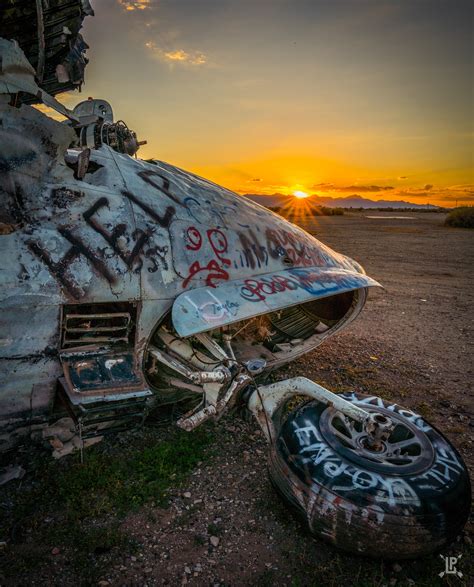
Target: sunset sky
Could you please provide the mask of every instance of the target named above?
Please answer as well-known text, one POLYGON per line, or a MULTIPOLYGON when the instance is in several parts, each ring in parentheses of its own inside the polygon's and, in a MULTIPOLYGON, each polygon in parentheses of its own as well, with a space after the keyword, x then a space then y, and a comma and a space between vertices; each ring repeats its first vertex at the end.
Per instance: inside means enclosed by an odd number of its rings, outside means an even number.
POLYGON ((83 34, 90 47, 84 92, 64 97, 68 107, 89 96, 105 98, 113 104, 116 118, 125 120, 149 144, 141 149, 140 156, 157 158, 191 170, 240 193, 268 194, 301 192, 339 197, 357 194, 374 199, 402 199, 414 202, 450 205, 474 203, 473 150, 473 100, 472 7, 465 1, 397 0, 91 0, 97 16, 85 20, 83 34))

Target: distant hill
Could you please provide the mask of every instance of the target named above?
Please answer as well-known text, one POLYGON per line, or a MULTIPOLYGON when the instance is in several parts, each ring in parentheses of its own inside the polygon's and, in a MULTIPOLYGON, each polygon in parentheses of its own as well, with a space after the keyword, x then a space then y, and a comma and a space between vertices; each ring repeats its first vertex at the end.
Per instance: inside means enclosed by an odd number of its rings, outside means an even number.
MULTIPOLYGON (((366 209, 385 208, 435 209, 438 207, 428 204, 417 204, 405 201, 377 200, 362 197, 356 194, 340 198, 325 197, 313 195, 303 200, 312 206, 319 206, 349 208, 362 208, 366 209)), ((295 202, 294 196, 276 193, 272 195, 248 194, 243 195, 261 205, 268 207, 282 207, 289 206, 295 202)))

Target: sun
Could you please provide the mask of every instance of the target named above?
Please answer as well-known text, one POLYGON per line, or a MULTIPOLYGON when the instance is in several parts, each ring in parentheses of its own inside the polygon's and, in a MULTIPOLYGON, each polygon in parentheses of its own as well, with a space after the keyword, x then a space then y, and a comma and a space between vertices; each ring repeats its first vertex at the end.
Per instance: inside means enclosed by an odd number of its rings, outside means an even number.
POLYGON ((309 197, 309 196, 310 195, 305 192, 297 190, 293 192, 293 196, 299 199, 303 199, 309 197))

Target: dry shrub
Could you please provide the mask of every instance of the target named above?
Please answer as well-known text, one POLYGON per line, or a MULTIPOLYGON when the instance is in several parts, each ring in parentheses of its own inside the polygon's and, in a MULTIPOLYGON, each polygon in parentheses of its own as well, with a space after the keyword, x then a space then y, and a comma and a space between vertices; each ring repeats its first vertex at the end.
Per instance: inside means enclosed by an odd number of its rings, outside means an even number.
POLYGON ((445 225, 455 227, 470 228, 474 228, 474 207, 458 207, 451 211, 447 216, 445 221, 445 225))

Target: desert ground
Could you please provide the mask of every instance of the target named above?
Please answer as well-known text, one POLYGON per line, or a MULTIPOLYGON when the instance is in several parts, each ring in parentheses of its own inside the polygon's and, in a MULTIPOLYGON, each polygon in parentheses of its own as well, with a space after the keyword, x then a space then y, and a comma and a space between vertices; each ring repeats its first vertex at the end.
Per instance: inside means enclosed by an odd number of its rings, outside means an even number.
MULTIPOLYGON (((46 452, 25 447, 11 457, 27 469, 24 478, 1 487, 0 583, 7 585, 210 585, 214 586, 419 585, 472 585, 473 578, 472 524, 443 555, 462 556, 457 567, 464 575, 438 578, 445 565, 438 554, 415 561, 377 561, 343 554, 308 533, 279 500, 266 477, 266 444, 256 424, 231 414, 216 424, 209 424, 189 441, 178 435, 186 457, 180 469, 176 461, 162 471, 169 483, 153 486, 154 446, 173 447, 176 431, 165 421, 148 423, 144 430, 133 431, 106 440, 86 453, 83 469, 75 456, 51 463, 46 452), (128 482, 123 473, 127 459, 137 459, 127 470, 139 480, 134 491, 123 491, 128 482), (142 492, 145 485, 156 488, 156 495, 142 492), (149 454, 149 462, 138 454, 149 454)), ((443 227, 443 213, 366 211, 303 219, 301 225, 331 247, 358 260, 385 288, 372 291, 362 315, 347 329, 304 358, 275 374, 276 379, 301 374, 337 391, 352 390, 379 395, 416 410, 442 430, 460 451, 472 473, 474 430, 472 390, 473 374, 472 332, 474 299, 474 231, 443 227)))

